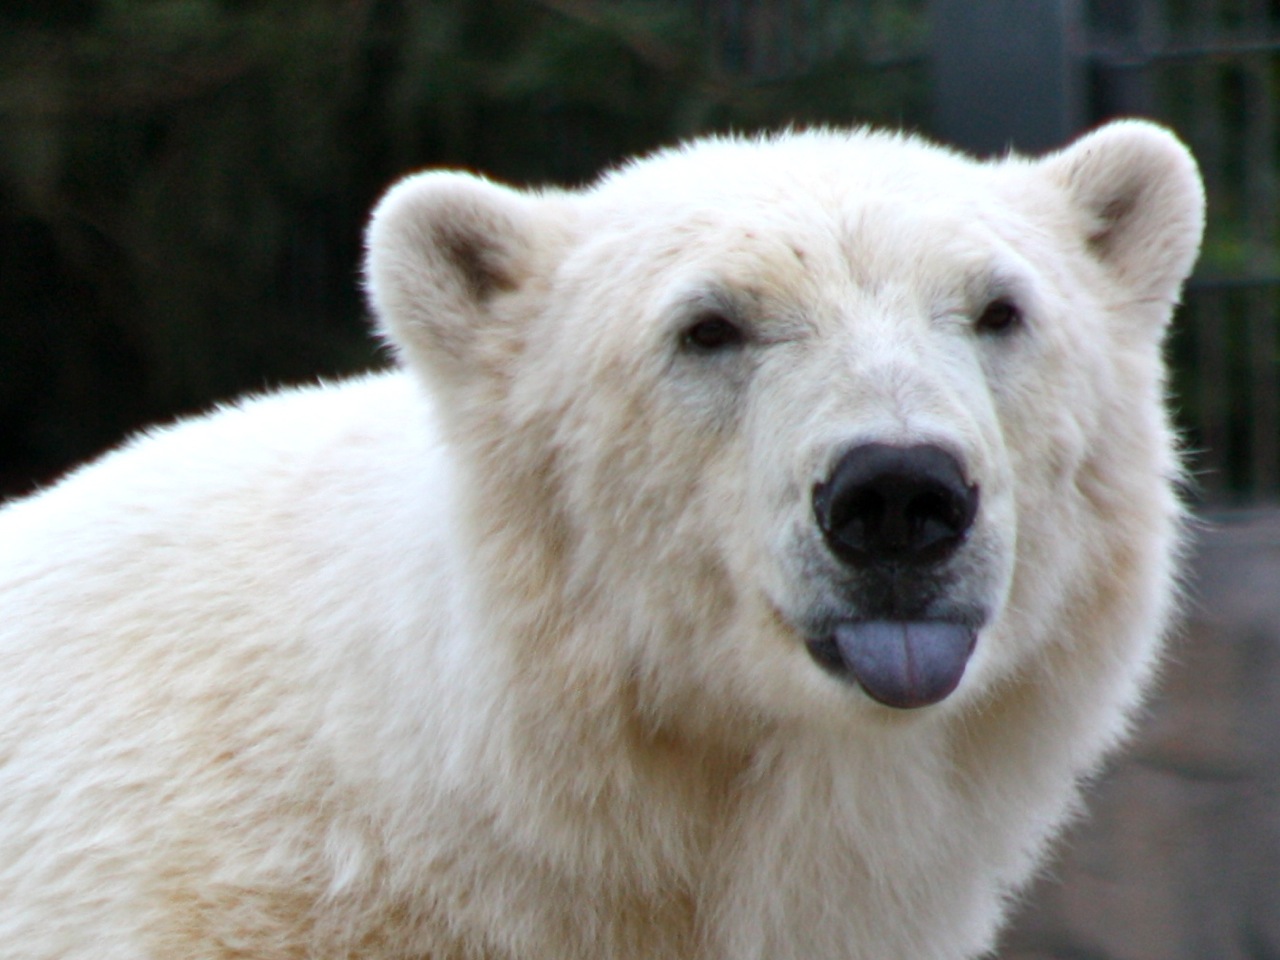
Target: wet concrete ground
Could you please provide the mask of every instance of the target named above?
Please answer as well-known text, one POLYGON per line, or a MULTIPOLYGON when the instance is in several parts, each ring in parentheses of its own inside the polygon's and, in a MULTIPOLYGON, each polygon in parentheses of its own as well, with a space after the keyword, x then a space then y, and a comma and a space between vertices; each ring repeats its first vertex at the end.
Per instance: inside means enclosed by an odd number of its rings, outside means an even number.
POLYGON ((1087 818, 1065 839, 1057 858, 1019 914, 998 955, 1003 960, 1280 960, 1280 513, 1279 509, 1209 516, 1198 536, 1193 560, 1192 605, 1138 739, 1108 770, 1094 789, 1087 818))

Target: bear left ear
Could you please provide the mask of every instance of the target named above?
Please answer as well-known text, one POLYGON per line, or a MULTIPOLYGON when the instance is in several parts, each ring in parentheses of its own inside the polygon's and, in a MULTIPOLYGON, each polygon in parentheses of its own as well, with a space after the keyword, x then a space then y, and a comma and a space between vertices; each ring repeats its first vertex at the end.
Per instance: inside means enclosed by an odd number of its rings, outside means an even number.
POLYGON ((1110 123, 1043 160, 1050 175, 1066 190, 1078 215, 1090 249, 1107 269, 1140 300, 1152 300, 1172 305, 1194 264, 1204 228, 1205 204, 1203 188, 1196 163, 1184 145, 1166 129, 1144 121, 1127 120, 1110 123))
POLYGON ((463 172, 433 171, 409 177, 395 185, 378 204, 367 232, 365 274, 367 291, 382 332, 418 367, 429 371, 434 379, 448 381, 473 376, 499 357, 509 355, 522 339, 517 312, 502 306, 509 296, 525 288, 561 246, 562 231, 554 226, 566 219, 547 216, 552 197, 522 192, 463 172))

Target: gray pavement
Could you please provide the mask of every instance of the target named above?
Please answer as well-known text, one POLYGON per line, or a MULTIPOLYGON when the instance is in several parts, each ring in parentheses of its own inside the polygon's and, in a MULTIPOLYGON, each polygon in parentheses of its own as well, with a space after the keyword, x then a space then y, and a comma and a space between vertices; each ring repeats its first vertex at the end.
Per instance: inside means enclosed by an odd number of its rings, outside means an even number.
POLYGON ((1190 609, 1136 743, 1117 759, 1092 790, 1088 816, 1065 838, 1058 855, 1017 916, 998 956, 1003 960, 1277 960, 1280 956, 1280 513, 1280 509, 1211 515, 1198 532, 1193 562, 1190 609))

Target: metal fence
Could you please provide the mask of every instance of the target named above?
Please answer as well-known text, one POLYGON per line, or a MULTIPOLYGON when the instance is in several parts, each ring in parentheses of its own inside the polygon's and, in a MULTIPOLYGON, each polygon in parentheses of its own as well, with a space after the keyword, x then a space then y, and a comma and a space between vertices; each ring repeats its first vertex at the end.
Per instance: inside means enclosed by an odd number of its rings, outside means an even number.
POLYGON ((1263 0, 932 0, 935 121, 940 134, 987 153, 1012 145, 1039 151, 1111 116, 1144 115, 1169 123, 1187 141, 1202 165, 1209 202, 1209 225, 1201 263, 1187 289, 1184 308, 1169 351, 1175 367, 1175 401, 1191 452, 1196 495, 1215 504, 1280 498, 1280 277, 1277 84, 1280 67, 1280 8, 1263 0), (1011 57, 999 55, 1009 40, 1020 51, 1011 57))
POLYGON ((1181 327, 1171 348, 1178 376, 1178 402, 1192 448, 1201 492, 1211 501, 1275 499, 1280 495, 1280 254, 1277 243, 1280 208, 1277 147, 1277 71, 1280 67, 1280 19, 1266 0, 1131 0, 1121 4, 1097 2, 1088 12, 1080 57, 1089 69, 1099 113, 1142 113, 1168 121, 1185 137, 1201 163, 1209 199, 1209 227, 1201 265, 1188 289, 1181 327))

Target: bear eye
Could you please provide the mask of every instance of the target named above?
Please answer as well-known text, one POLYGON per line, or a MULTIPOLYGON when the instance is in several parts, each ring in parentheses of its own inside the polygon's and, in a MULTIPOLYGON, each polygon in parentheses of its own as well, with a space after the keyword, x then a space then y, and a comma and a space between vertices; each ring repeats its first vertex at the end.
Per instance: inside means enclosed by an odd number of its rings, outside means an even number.
POLYGON ((685 328, 681 336, 681 345, 696 353, 709 353, 720 352, 740 347, 746 343, 746 334, 740 326, 720 313, 702 316, 685 328))
POLYGON ((1022 312, 1016 304, 1005 298, 997 298, 986 305, 975 321, 975 327, 979 333, 996 334, 1006 334, 1020 325, 1022 321, 1022 312))

